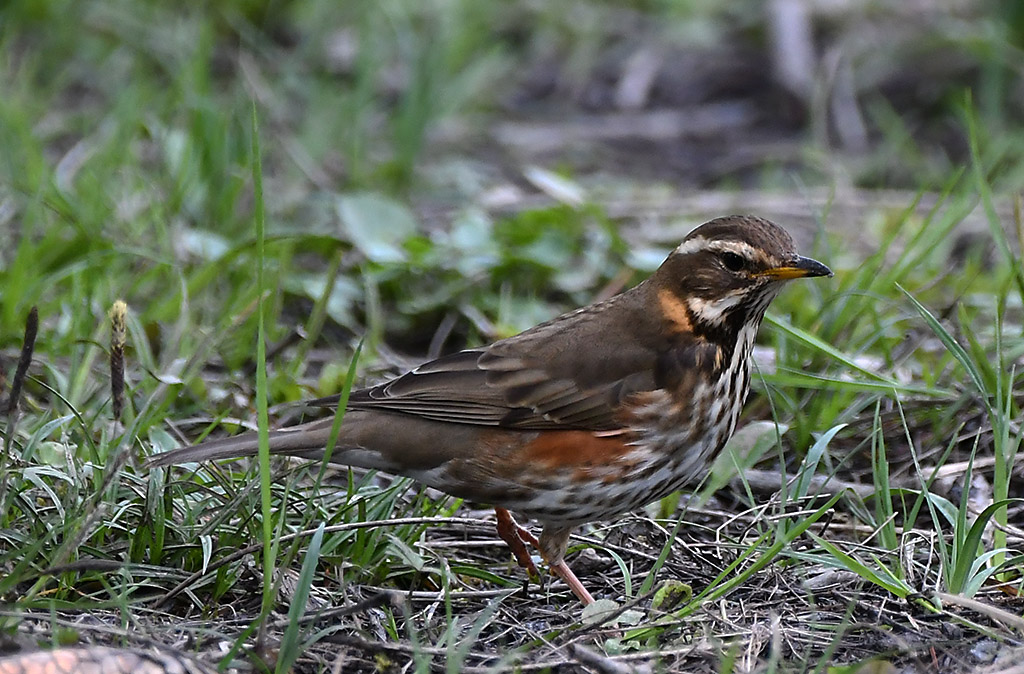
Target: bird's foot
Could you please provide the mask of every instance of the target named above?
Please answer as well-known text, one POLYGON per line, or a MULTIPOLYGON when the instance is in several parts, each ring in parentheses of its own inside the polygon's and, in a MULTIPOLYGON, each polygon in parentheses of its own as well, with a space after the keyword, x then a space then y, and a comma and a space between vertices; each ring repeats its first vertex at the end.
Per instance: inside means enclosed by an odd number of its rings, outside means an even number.
POLYGON ((584 606, 591 604, 595 601, 593 597, 574 573, 563 560, 550 566, 551 572, 561 578, 577 597, 584 606))
MULTIPOLYGON (((497 532, 499 536, 510 548, 520 567, 526 569, 531 579, 539 581, 539 573, 526 547, 527 542, 538 550, 543 549, 539 540, 528 530, 518 524, 507 509, 501 508, 495 508, 497 519, 497 532)), ((585 607, 595 601, 593 597, 564 561, 560 559, 557 563, 550 564, 550 572, 564 581, 585 607)))
POLYGON ((525 544, 529 543, 538 549, 539 541, 529 531, 518 524, 508 510, 503 508, 495 508, 497 519, 497 532, 499 536, 510 548, 519 566, 525 569, 532 580, 539 583, 540 575, 525 544))

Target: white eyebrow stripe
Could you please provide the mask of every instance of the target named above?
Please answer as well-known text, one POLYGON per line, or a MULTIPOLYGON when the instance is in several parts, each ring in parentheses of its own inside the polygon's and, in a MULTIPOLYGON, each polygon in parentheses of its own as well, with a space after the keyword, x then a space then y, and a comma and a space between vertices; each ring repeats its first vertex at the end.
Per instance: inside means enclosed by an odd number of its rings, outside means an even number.
POLYGON ((684 241, 675 249, 675 253, 680 254, 688 254, 702 250, 708 249, 708 240, 702 236, 698 236, 684 241))
POLYGON ((709 250, 721 252, 733 252, 749 260, 757 259, 756 249, 752 246, 744 242, 736 241, 710 241, 704 237, 700 236, 682 242, 674 251, 678 254, 688 254, 704 250, 709 250))
POLYGON ((748 260, 754 260, 757 256, 757 252, 754 247, 744 242, 734 241, 711 241, 707 247, 712 250, 723 252, 732 252, 738 254, 748 260))

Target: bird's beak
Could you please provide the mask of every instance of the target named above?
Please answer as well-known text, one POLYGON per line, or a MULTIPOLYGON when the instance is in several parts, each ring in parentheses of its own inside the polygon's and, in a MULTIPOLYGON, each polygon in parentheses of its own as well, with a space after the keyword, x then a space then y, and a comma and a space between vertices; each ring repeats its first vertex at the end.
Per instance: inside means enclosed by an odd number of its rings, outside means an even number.
POLYGON ((813 259, 798 256, 787 265, 767 269, 755 275, 765 277, 774 280, 786 280, 807 277, 833 276, 833 272, 825 265, 813 259))

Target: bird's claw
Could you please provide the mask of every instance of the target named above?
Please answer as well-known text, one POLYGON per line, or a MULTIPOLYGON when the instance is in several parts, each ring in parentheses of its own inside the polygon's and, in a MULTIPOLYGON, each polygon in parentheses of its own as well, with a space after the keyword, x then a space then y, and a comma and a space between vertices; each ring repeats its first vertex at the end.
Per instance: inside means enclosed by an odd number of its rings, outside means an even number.
POLYGON ((528 543, 539 549, 539 541, 527 530, 518 524, 507 509, 501 508, 495 508, 497 519, 497 532, 500 538, 508 545, 520 567, 526 570, 531 581, 539 583, 541 577, 538 569, 527 548, 528 543))

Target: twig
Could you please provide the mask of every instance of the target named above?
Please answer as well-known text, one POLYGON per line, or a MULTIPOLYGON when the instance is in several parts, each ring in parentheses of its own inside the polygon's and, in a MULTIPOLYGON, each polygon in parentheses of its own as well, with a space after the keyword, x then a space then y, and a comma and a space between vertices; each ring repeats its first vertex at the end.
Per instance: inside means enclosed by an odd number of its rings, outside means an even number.
POLYGON ((1019 616, 982 601, 964 596, 941 592, 936 592, 935 596, 943 603, 957 605, 974 611, 1014 629, 1024 634, 1024 620, 1019 616))
POLYGON ((568 648, 571 655, 581 664, 601 674, 645 674, 653 670, 650 664, 634 665, 611 658, 578 644, 570 644, 568 648))
MULTIPOLYGON (((840 492, 848 490, 854 492, 863 498, 869 497, 875 494, 875 486, 845 481, 834 477, 814 475, 810 480, 808 492, 821 497, 828 497, 840 492)), ((773 493, 779 491, 783 481, 788 483, 796 479, 797 475, 783 475, 776 471, 750 469, 743 472, 742 479, 748 484, 753 491, 760 493, 773 493)))
POLYGON ((7 431, 3 455, 0 459, 0 505, 5 505, 6 499, 7 471, 18 418, 19 406, 22 388, 31 361, 38 330, 38 310, 37 306, 32 306, 27 317, 22 349, 15 375, 12 381, 11 390, 7 413, 8 418, 7 431))
MULTIPOLYGON (((9 429, 13 428, 16 418, 22 387, 31 361, 38 329, 38 307, 32 306, 27 317, 22 349, 15 375, 12 384, 7 413, 9 420, 9 429)), ((9 433, 8 442, 10 442, 11 433, 9 433)))
MULTIPOLYGON (((402 608, 405 604, 405 598, 402 593, 394 590, 384 590, 376 594, 352 605, 308 613, 300 618, 300 623, 308 623, 317 620, 335 619, 359 613, 388 604, 394 608, 402 608)), ((270 627, 282 628, 288 626, 290 618, 284 618, 270 623, 270 627)))

